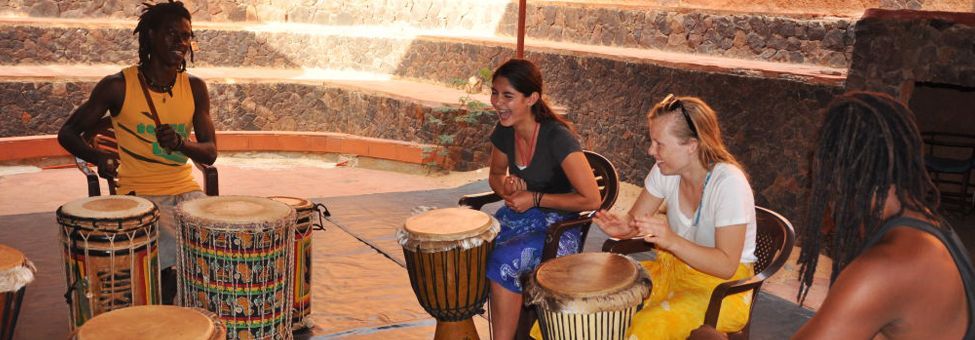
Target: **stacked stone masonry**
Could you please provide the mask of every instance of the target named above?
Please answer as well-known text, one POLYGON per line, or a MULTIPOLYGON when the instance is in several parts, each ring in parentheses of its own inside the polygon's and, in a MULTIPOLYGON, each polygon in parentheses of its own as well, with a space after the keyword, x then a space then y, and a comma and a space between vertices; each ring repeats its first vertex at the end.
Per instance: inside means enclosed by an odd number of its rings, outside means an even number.
MULTIPOLYGON (((579 6, 544 4, 530 6, 526 20, 526 35, 531 38, 598 45, 656 49, 768 61, 811 64, 839 67, 848 67, 854 39, 850 18, 801 18, 776 15, 717 13, 681 10, 579 6)), ((517 12, 510 12, 501 24, 500 32, 512 36, 516 34, 517 12)))
MULTIPOLYGON (((405 39, 275 32, 261 32, 209 29, 196 29, 198 51, 194 52, 192 66, 261 67, 288 68, 322 68, 355 70, 390 74, 395 68, 399 57, 411 44, 411 40, 405 39)), ((0 26, 0 46, 5 52, 0 54, 0 64, 13 65, 65 63, 70 64, 131 64, 137 62, 137 37, 132 34, 130 29, 103 27, 45 27, 15 24, 0 26)))

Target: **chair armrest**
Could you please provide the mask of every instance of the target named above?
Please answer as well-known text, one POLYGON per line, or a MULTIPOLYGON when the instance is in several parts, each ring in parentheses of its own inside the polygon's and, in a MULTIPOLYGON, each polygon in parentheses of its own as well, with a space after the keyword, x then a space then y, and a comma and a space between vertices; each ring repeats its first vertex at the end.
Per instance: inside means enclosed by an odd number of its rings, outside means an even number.
POLYGON ((502 199, 500 196, 493 192, 485 192, 485 193, 466 195, 459 200, 458 205, 462 206, 466 206, 470 207, 475 210, 481 210, 482 207, 487 204, 499 201, 502 199))
POLYGON ((100 196, 99 178, 97 174, 88 167, 88 162, 82 159, 75 157, 75 164, 78 168, 86 177, 87 184, 88 188, 88 196, 91 197, 100 196))
POLYGON ((654 249, 654 245, 650 243, 643 241, 643 239, 631 239, 617 240, 609 239, 604 242, 602 249, 603 252, 609 252, 621 254, 630 254, 650 251, 654 249))
POLYGON ((219 196, 219 185, 218 172, 216 167, 211 165, 200 163, 195 163, 199 169, 200 168, 203 173, 205 194, 209 196, 219 196))
POLYGON ((715 287, 711 295, 708 307, 705 316, 704 324, 709 325, 716 328, 717 323, 723 299, 729 295, 735 294, 749 290, 753 290, 752 304, 754 304, 755 297, 765 280, 764 276, 757 275, 750 278, 722 283, 715 287))
MULTIPOLYGON (((565 233, 573 228, 578 227, 582 229, 583 233, 591 224, 593 218, 587 217, 581 217, 567 220, 550 225, 546 233, 542 255, 541 262, 557 257, 558 248, 558 244, 561 238, 565 233)), ((584 243, 584 239, 579 241, 584 243)))

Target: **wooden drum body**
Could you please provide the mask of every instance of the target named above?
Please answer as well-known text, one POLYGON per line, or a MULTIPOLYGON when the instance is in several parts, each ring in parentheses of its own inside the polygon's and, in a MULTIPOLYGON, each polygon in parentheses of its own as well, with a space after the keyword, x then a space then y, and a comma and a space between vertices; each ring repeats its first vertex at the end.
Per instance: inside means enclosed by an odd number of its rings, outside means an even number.
POLYGON ((222 322, 216 314, 197 308, 158 305, 123 308, 102 314, 94 318, 78 329, 76 339, 81 340, 122 340, 131 339, 154 340, 223 340, 227 338, 226 330, 222 322))
POLYGON ((641 308, 644 300, 649 297, 652 286, 648 273, 635 261, 622 255, 609 253, 581 253, 553 259, 540 265, 530 278, 525 291, 528 304, 534 305, 538 316, 543 339, 624 339, 634 314, 641 308))
POLYGON ((156 223, 159 217, 158 209, 151 201, 133 196, 98 196, 76 200, 61 206, 57 212, 57 219, 60 225, 60 236, 63 246, 63 255, 68 292, 66 296, 69 304, 72 329, 80 326, 96 315, 116 309, 138 305, 159 304, 161 300, 159 282, 158 243, 159 231, 156 223))
POLYGON ((291 339, 293 253, 295 212, 289 205, 265 198, 242 196, 219 196, 196 199, 178 204, 176 211, 176 220, 180 230, 178 253, 179 278, 178 283, 180 302, 185 306, 202 308, 217 314, 226 326, 228 339, 291 339))
POLYGON ((27 285, 33 281, 36 270, 31 262, 19 250, 0 244, 0 340, 8 340, 12 339, 27 285))
POLYGON ((312 233, 316 228, 322 229, 322 217, 324 212, 318 209, 323 206, 305 199, 281 196, 271 196, 270 199, 287 204, 296 210, 296 218, 294 238, 294 254, 293 301, 292 330, 299 330, 312 327, 315 323, 310 319, 311 309, 312 262, 313 258, 312 241, 312 233))
POLYGON ((448 208, 429 211, 409 218, 397 236, 403 248, 411 284, 421 306, 438 320, 435 339, 451 339, 478 338, 471 317, 481 311, 489 292, 486 274, 486 265, 499 229, 499 224, 494 218, 482 212, 464 208, 448 208))

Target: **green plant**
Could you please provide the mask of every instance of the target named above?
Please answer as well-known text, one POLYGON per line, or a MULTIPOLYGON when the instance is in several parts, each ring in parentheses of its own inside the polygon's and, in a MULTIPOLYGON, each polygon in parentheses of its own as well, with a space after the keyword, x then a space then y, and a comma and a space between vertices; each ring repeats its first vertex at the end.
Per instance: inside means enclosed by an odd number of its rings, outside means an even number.
POLYGON ((468 95, 459 98, 457 106, 449 105, 444 105, 433 110, 438 116, 431 115, 426 119, 424 124, 432 131, 433 147, 425 147, 422 151, 426 160, 424 164, 432 170, 445 170, 449 161, 450 149, 455 146, 458 129, 456 125, 451 123, 458 123, 470 125, 478 123, 484 115, 494 114, 489 104, 484 103, 468 95))

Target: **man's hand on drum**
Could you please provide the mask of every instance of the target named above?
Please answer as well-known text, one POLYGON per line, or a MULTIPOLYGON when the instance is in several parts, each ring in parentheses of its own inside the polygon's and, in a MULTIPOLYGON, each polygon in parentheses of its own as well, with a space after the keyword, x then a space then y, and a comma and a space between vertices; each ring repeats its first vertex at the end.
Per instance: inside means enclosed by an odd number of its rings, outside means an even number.
POLYGON ((679 236, 671 230, 667 221, 663 216, 644 215, 635 217, 630 222, 631 226, 639 230, 639 235, 642 235, 644 241, 655 244, 655 246, 669 251, 679 236))
POLYGON ((507 206, 518 213, 522 213, 534 207, 534 200, 533 193, 525 190, 520 190, 504 198, 505 204, 507 206))
POLYGON ((639 235, 639 230, 630 224, 629 215, 622 218, 605 210, 600 210, 594 215, 593 220, 608 236, 619 239, 633 238, 639 235))
POLYGON ((506 199, 510 196, 520 191, 527 191, 527 184, 524 180, 517 176, 511 175, 507 175, 503 180, 503 192, 501 193, 502 197, 506 199))
POLYGON ((118 158, 117 160, 115 156, 107 152, 99 151, 99 158, 96 165, 97 165, 98 175, 103 178, 113 178, 117 177, 118 158))

